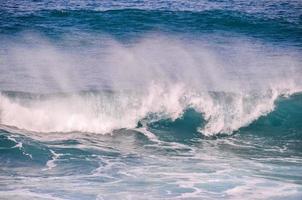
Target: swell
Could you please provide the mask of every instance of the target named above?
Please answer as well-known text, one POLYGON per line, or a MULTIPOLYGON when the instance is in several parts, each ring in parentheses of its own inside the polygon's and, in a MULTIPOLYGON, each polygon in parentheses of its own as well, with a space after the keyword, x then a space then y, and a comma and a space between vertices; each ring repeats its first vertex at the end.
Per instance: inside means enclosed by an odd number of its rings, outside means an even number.
POLYGON ((97 11, 91 10, 44 10, 22 14, 17 14, 5 11, 1 11, 1 21, 0 32, 6 34, 17 33, 21 31, 34 30, 51 35, 58 35, 76 30, 106 33, 116 36, 137 36, 137 34, 148 32, 159 32, 188 33, 192 34, 197 33, 208 33, 225 31, 263 38, 270 38, 276 41, 280 42, 281 40, 301 43, 301 37, 302 32, 300 20, 290 20, 285 17, 270 18, 260 14, 250 14, 245 12, 228 10, 222 10, 218 9, 199 11, 180 11, 158 10, 124 9, 118 10, 97 11))

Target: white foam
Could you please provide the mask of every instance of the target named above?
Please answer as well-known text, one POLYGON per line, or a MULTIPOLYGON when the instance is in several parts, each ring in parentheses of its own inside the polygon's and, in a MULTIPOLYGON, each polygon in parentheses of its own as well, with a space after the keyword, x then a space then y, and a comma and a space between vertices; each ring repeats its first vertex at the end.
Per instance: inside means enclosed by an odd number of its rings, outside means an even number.
POLYGON ((232 199, 242 199, 242 196, 245 196, 245 198, 252 199, 281 199, 292 196, 296 196, 301 195, 299 188, 296 184, 286 183, 272 182, 275 184, 274 188, 278 188, 278 192, 272 192, 272 188, 271 186, 265 187, 266 180, 260 179, 256 179, 254 180, 249 182, 241 186, 238 186, 233 188, 226 191, 227 196, 232 199), (260 188, 259 190, 259 185, 261 185, 262 184, 261 190, 260 188))
POLYGON ((16 143, 16 145, 10 148, 17 148, 21 151, 23 155, 27 156, 31 159, 33 159, 32 155, 28 153, 26 153, 24 147, 23 148, 23 144, 22 142, 18 142, 15 138, 11 136, 7 136, 8 139, 16 143))
POLYGON ((157 143, 161 141, 157 138, 157 137, 156 135, 149 131, 148 131, 146 127, 140 127, 142 128, 138 128, 134 130, 140 131, 139 132, 144 134, 146 137, 152 141, 157 143))
POLYGON ((56 160, 63 154, 58 154, 56 153, 52 150, 49 151, 51 152, 53 156, 52 156, 51 160, 48 160, 46 164, 47 168, 42 169, 42 171, 50 170, 55 167, 57 166, 55 162, 56 162, 56 160))
POLYGON ((34 192, 28 189, 15 189, 17 190, 1 191, 0 190, 0 194, 1 198, 6 199, 22 199, 26 200, 35 199, 56 200, 63 200, 65 199, 61 198, 47 194, 36 192, 34 192))

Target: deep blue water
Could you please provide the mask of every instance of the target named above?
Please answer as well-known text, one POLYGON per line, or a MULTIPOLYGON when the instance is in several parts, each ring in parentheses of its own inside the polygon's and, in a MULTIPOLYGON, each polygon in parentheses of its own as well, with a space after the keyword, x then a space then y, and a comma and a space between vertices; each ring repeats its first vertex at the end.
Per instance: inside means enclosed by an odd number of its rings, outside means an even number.
POLYGON ((302 4, 299 0, 229 1, 112 1, 22 1, 0 1, 0 199, 212 199, 302 199, 302 4))

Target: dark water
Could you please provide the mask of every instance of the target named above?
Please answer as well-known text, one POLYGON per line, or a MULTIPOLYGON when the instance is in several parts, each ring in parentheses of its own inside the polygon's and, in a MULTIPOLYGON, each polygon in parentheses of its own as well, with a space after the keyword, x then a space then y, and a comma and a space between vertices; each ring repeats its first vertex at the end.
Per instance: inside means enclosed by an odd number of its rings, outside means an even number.
POLYGON ((0 199, 243 199, 302 199, 302 49, 302 2, 293 0, 281 1, 131 1, 61 1, 0 1, 0 199))

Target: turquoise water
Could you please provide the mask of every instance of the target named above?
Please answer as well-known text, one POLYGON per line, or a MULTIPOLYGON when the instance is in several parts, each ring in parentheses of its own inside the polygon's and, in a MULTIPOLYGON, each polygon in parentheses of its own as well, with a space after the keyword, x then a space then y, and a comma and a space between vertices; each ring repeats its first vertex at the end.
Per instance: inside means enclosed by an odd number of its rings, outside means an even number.
POLYGON ((281 1, 140 1, 61 1, 8 1, 0 3, 0 199, 210 199, 302 199, 302 55, 302 2, 293 0, 281 1))

